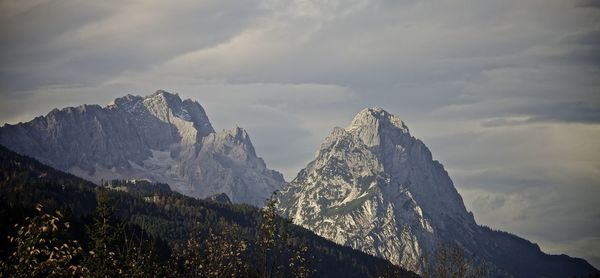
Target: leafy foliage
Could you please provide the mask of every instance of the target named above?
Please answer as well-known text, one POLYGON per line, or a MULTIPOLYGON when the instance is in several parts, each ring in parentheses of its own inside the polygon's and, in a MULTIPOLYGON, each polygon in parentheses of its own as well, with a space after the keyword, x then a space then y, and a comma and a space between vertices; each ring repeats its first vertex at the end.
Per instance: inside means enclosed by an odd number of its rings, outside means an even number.
POLYGON ((35 208, 39 214, 31 218, 26 218, 27 223, 23 225, 15 224, 17 232, 15 236, 10 236, 9 239, 15 246, 13 253, 9 256, 8 261, 4 266, 3 272, 11 276, 18 277, 58 277, 82 275, 88 271, 82 266, 78 262, 82 254, 82 249, 77 240, 68 240, 64 239, 65 230, 70 227, 70 223, 62 221, 63 216, 58 210, 53 214, 44 213, 42 210, 43 206, 39 204, 35 208))

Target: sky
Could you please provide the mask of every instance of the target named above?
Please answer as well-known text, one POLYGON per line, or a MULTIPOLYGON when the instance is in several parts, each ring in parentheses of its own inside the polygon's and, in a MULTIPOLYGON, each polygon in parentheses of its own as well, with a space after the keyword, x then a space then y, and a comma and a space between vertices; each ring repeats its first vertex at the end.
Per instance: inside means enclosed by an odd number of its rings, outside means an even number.
POLYGON ((364 107, 379 106, 403 119, 413 134, 429 145, 435 159, 443 163, 478 223, 517 234, 539 244, 544 251, 583 257, 600 269, 600 94, 600 0, 511 0, 499 1, 465 0, 276 0, 152 1, 0 0, 0 124, 24 122, 57 108, 87 103, 104 105, 124 94, 149 95, 160 88, 200 102, 217 130, 240 126, 247 129, 258 153, 271 168, 281 171, 289 181, 313 158, 321 142, 335 126, 347 126, 355 114, 364 107))

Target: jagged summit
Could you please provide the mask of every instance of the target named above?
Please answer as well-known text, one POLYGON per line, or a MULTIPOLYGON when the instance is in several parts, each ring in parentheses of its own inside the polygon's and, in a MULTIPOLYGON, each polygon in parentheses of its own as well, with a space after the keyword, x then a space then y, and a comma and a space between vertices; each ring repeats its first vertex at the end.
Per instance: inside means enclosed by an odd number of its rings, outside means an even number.
POLYGON ((234 128, 229 130, 225 130, 224 129, 223 134, 228 137, 228 140, 232 140, 235 144, 244 146, 247 152, 248 151, 251 155, 256 155, 256 153, 250 138, 246 130, 238 126, 234 128))
MULTIPOLYGON (((167 92, 163 90, 159 90, 154 93, 143 98, 143 102, 148 103, 154 103, 161 106, 163 108, 171 109, 178 112, 182 109, 183 103, 181 99, 178 94, 174 94, 167 92)), ((188 119, 182 119, 185 120, 190 120, 188 119)))
MULTIPOLYGON (((81 113, 85 113, 87 112, 92 113, 96 111, 100 110, 103 108, 99 105, 95 104, 84 104, 74 107, 67 107, 60 109, 54 108, 56 109, 51 110, 45 117, 49 117, 53 118, 57 117, 61 117, 66 114, 81 113)), ((45 116, 41 116, 42 119, 45 116)))
POLYGON ((433 251, 437 241, 436 230, 445 226, 437 223, 443 219, 450 218, 467 223, 472 220, 441 164, 434 162, 427 148, 418 140, 410 135, 406 126, 399 118, 380 108, 367 108, 357 114, 348 128, 334 128, 321 147, 315 159, 279 194, 280 204, 285 216, 292 217, 296 223, 304 226, 329 239, 388 259, 395 263, 408 266, 421 256, 433 251))
MULTIPOLYGON (((163 90, 159 90, 154 93, 143 97, 129 94, 125 96, 114 99, 107 107, 107 109, 115 109, 120 110, 126 113, 135 114, 143 114, 148 113, 164 122, 173 123, 177 125, 177 121, 191 122, 199 137, 203 137, 215 131, 210 122, 202 106, 196 101, 189 99, 182 100, 178 94, 173 94, 163 90)), ((184 123, 178 126, 187 125, 184 123)))
MULTIPOLYGON (((389 148, 396 146, 403 148, 410 146, 417 140, 411 136, 407 125, 398 117, 389 113, 381 108, 376 107, 374 108, 366 108, 359 112, 354 118, 346 130, 361 140, 369 147, 383 151, 387 151, 398 152, 389 148)), ((380 158, 385 160, 385 156, 380 158)))
POLYGON ((396 127, 409 134, 409 130, 405 123, 398 117, 394 115, 389 113, 383 109, 379 107, 372 107, 370 108, 366 108, 362 110, 355 116, 350 125, 348 129, 362 128, 373 127, 383 127, 390 126, 396 127))
MULTIPOLYGON (((151 94, 144 96, 128 94, 124 96, 115 98, 114 100, 109 103, 108 107, 115 106, 121 108, 128 108, 141 102, 151 102, 160 103, 163 108, 174 109, 181 107, 185 101, 183 101, 177 93, 173 94, 164 90, 158 90, 151 94)), ((185 100, 195 102, 189 98, 185 100)))
POLYGON ((97 105, 84 105, 52 110, 48 115, 36 118, 30 122, 0 127, 0 143, 20 153, 32 156, 52 166, 96 182, 113 179, 147 178, 157 182, 167 183, 175 190, 188 195, 201 198, 218 193, 225 193, 235 202, 247 203, 259 206, 284 182, 281 174, 267 168, 263 160, 257 156, 247 132, 240 127, 216 133, 200 103, 190 99, 182 100, 179 95, 160 90, 146 96, 126 95, 115 99, 105 107, 97 105))
POLYGON ((154 93, 148 96, 154 97, 154 96, 171 97, 175 97, 179 98, 179 94, 177 93, 171 93, 167 91, 160 89, 154 93))
POLYGON ((233 137, 236 141, 237 142, 249 142, 250 139, 248 134, 246 130, 244 128, 237 126, 229 130, 223 130, 225 133, 233 137))
POLYGON ((431 153, 424 143, 410 134, 407 125, 397 117, 380 108, 367 108, 358 113, 347 128, 335 127, 322 144, 314 160, 301 170, 295 179, 284 187, 277 196, 279 208, 284 216, 324 237, 336 242, 389 260, 394 263, 418 272, 421 270, 418 262, 422 256, 431 256, 440 245, 456 244, 464 248, 466 253, 491 262, 501 271, 507 271, 515 277, 562 277, 590 268, 570 258, 564 259, 562 267, 555 267, 553 259, 541 252, 537 246, 512 235, 495 232, 477 225, 472 214, 466 210, 462 199, 441 163, 432 159, 431 153), (518 256, 503 248, 517 250, 518 256))
POLYGON ((109 107, 113 106, 122 107, 126 106, 129 104, 136 103, 144 99, 140 96, 129 94, 126 95, 121 97, 116 98, 108 104, 109 107))

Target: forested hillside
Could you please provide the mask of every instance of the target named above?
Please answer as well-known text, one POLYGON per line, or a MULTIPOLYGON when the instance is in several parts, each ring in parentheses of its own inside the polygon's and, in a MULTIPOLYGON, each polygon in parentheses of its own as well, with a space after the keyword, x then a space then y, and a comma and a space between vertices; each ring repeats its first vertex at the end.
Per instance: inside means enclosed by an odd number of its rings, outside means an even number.
POLYGON ((0 218, 3 224, 0 228, 2 276, 50 276, 81 275, 91 277, 118 276, 146 277, 150 276, 209 277, 241 276, 256 277, 325 277, 329 276, 348 277, 372 277, 381 276, 414 277, 414 274, 394 266, 387 261, 333 243, 276 215, 274 203, 270 201, 264 209, 243 205, 235 205, 191 198, 171 191, 167 185, 140 181, 105 181, 101 187, 69 174, 58 171, 0 146, 0 218))

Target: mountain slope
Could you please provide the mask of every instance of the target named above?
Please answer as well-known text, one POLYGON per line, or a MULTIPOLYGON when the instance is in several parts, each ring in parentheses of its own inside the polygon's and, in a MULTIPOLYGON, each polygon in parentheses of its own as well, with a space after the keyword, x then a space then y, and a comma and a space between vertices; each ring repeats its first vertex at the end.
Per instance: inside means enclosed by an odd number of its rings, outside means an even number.
MULTIPOLYGON (((145 181, 130 182, 126 181, 112 181, 113 190, 107 190, 75 176, 56 170, 29 157, 25 157, 0 146, 0 216, 4 223, 0 229, 0 260, 4 261, 13 245, 6 235, 14 235, 14 224, 23 222, 32 213, 34 204, 41 203, 49 212, 59 208, 70 221, 75 232, 76 239, 86 245, 83 224, 89 224, 90 216, 96 208, 96 194, 100 191, 107 192, 110 205, 115 208, 115 214, 122 222, 140 227, 155 238, 165 240, 171 248, 194 235, 207 236, 209 230, 218 233, 225 233, 220 229, 222 223, 239 225, 240 229, 240 236, 248 242, 250 247, 246 258, 254 268, 260 268, 254 259, 260 256, 259 251, 254 247, 260 221, 259 210, 255 207, 244 205, 234 205, 196 199, 170 191, 166 185, 156 184, 145 181)), ((394 266, 385 260, 333 243, 303 228, 293 225, 281 218, 275 218, 277 225, 286 229, 292 242, 305 244, 308 248, 308 255, 315 257, 310 260, 310 266, 316 270, 315 277, 331 277, 335 275, 345 277, 377 277, 386 273, 394 273, 400 277, 417 277, 412 273, 394 266)), ((288 277, 291 273, 283 273, 288 277)), ((205 238, 199 238, 200 243, 205 238)))
POLYGON ((322 145, 314 161, 310 162, 291 183, 284 187, 278 195, 283 215, 292 219, 296 223, 338 243, 379 256, 415 271, 421 271, 418 263, 422 257, 432 257, 438 247, 448 245, 460 245, 467 254, 492 263, 500 270, 517 277, 562 277, 575 274, 586 274, 597 271, 583 260, 544 255, 536 245, 512 235, 483 228, 477 225, 472 214, 467 211, 461 198, 444 168, 439 162, 433 160, 430 152, 423 142, 411 136, 407 127, 399 118, 379 108, 369 108, 358 113, 348 128, 335 128, 322 145))
POLYGON ((281 174, 267 168, 263 160, 257 155, 246 131, 240 128, 215 132, 203 108, 197 102, 187 99, 182 101, 179 96, 163 91, 158 91, 154 94, 144 97, 129 95, 115 99, 109 106, 87 105, 52 110, 47 116, 37 117, 30 122, 3 126, 0 130, 0 143, 20 153, 34 157, 49 165, 98 183, 103 179, 124 178, 145 178, 169 184, 176 190, 184 194, 201 198, 225 192, 234 202, 261 206, 266 199, 285 182, 281 174))

